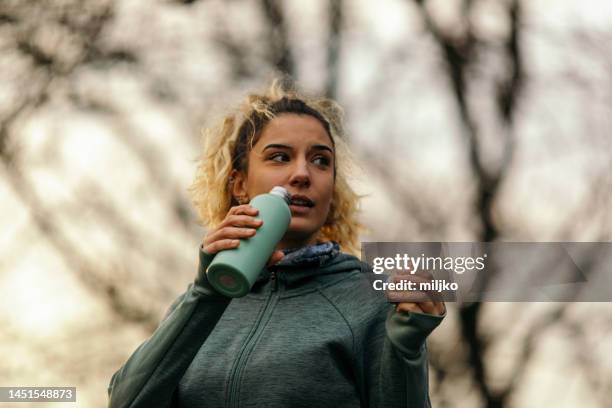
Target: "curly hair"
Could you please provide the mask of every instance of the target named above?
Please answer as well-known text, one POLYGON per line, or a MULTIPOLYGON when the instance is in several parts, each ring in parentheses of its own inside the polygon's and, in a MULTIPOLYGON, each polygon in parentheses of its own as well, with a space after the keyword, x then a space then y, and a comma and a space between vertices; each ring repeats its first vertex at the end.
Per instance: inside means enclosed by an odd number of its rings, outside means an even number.
POLYGON ((257 141, 265 125, 277 115, 283 113, 293 113, 309 115, 320 121, 329 134, 335 149, 336 163, 334 170, 334 188, 330 210, 326 221, 318 233, 317 240, 332 240, 337 241, 343 251, 358 255, 360 250, 359 235, 365 228, 358 220, 359 203, 361 196, 354 192, 348 182, 347 177, 355 163, 344 140, 343 113, 339 105, 330 99, 310 96, 300 94, 285 81, 276 79, 265 93, 259 94, 250 94, 237 110, 227 115, 217 126, 202 131, 203 150, 199 160, 195 178, 188 190, 199 217, 198 223, 209 228, 214 227, 222 222, 230 208, 238 204, 232 194, 232 182, 230 175, 233 169, 245 171, 248 167, 248 154, 257 141))

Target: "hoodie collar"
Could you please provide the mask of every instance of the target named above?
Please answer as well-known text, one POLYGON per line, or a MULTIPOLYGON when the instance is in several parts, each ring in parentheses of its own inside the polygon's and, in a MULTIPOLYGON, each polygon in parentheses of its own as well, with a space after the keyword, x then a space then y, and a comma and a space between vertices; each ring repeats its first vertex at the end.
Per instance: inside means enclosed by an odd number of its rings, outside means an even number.
POLYGON ((283 250, 285 257, 277 263, 263 270, 256 282, 262 284, 270 278, 270 274, 273 270, 278 272, 278 277, 290 287, 301 284, 317 276, 338 273, 358 269, 362 269, 362 262, 354 256, 341 252, 338 242, 332 241, 328 241, 305 247, 283 250))
POLYGON ((297 266, 316 265, 320 266, 334 258, 340 253, 339 244, 334 241, 329 241, 300 248, 288 249, 283 250, 285 257, 275 265, 280 266, 297 266))

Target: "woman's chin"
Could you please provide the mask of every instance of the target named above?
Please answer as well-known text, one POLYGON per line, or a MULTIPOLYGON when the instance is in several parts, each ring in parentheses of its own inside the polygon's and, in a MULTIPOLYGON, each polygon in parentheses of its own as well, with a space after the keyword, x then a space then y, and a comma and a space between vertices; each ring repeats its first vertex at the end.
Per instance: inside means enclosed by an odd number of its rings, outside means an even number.
POLYGON ((310 223, 301 222, 304 220, 298 220, 293 217, 291 223, 283 239, 289 240, 295 242, 309 242, 319 229, 313 229, 310 223))

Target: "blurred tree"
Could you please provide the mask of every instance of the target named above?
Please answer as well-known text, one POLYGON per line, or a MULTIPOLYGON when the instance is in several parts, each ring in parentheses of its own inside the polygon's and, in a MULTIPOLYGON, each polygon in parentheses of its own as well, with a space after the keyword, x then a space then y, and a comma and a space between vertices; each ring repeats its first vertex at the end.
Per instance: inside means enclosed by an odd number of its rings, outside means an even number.
MULTIPOLYGON (((211 110, 280 73, 299 81, 303 49, 320 51, 320 72, 313 76, 314 87, 345 105, 352 127, 351 141, 370 176, 377 181, 394 213, 377 233, 385 238, 446 240, 465 200, 477 225, 461 224, 463 235, 477 241, 533 238, 525 230, 534 218, 505 219, 504 206, 509 200, 503 188, 517 184, 517 172, 527 166, 518 153, 520 136, 531 146, 525 124, 541 121, 549 107, 534 108, 533 100, 542 93, 535 77, 533 42, 526 41, 527 33, 581 55, 575 59, 587 64, 549 78, 545 88, 574 87, 584 98, 578 129, 567 141, 554 134, 555 160, 565 147, 587 152, 586 191, 571 212, 555 214, 554 238, 561 240, 586 239, 608 241, 611 235, 612 161, 608 124, 597 112, 611 110, 609 33, 589 28, 566 36, 533 27, 533 3, 517 0, 404 1, 406 15, 399 16, 397 26, 410 26, 414 34, 385 21, 380 40, 375 40, 374 17, 397 3, 357 3, 333 0, 303 4, 273 0, 122 2, 103 0, 32 2, 14 0, 0 2, 0 87, 0 159, 3 181, 29 214, 36 234, 59 255, 68 269, 121 326, 154 331, 161 313, 182 285, 193 277, 196 259, 189 247, 202 238, 184 188, 189 182, 168 158, 173 155, 178 163, 197 156, 195 129, 211 123, 211 110), (121 174, 110 182, 118 188, 133 168, 143 180, 134 194, 121 190, 115 194, 129 197, 121 202, 101 185, 115 169, 107 168, 91 176, 58 156, 62 135, 48 142, 42 155, 32 156, 29 126, 38 125, 51 135, 56 125, 73 119, 75 111, 94 119, 97 129, 107 128, 121 174), (425 155, 407 167, 410 140, 422 143, 454 130, 457 123, 463 147, 444 146, 465 159, 451 162, 450 180, 468 192, 449 205, 445 190, 423 191, 418 167, 441 163, 425 155), (444 117, 443 123, 420 140, 409 123, 435 121, 448 95, 458 118, 444 117), (68 190, 67 198, 51 199, 43 186, 51 177, 37 177, 31 168, 42 163, 68 190), (88 246, 91 224, 106 232, 117 253, 101 255, 88 246), (499 28, 494 35, 479 24, 487 6, 499 10, 499 28), (290 17, 295 9, 314 20, 318 32, 293 30, 302 22, 290 17), (430 71, 429 54, 437 57, 446 79, 442 87, 430 71), (411 82, 424 80, 425 87, 442 89, 430 102, 411 82), (402 32, 397 48, 389 45, 393 30, 402 32), (467 168, 469 186, 461 184, 462 165, 467 168), (589 77, 596 62, 603 75, 589 77), (154 235, 152 225, 161 225, 162 234, 154 235), (145 225, 135 223, 135 215, 147 219, 145 225), (383 135, 368 146, 371 134, 383 135), (317 46, 303 47, 309 40, 317 46), (117 82, 128 84, 115 90, 117 82), (419 22, 426 36, 420 37, 419 22)), ((449 315, 447 338, 435 342, 430 355, 435 388, 431 392, 441 406, 463 406, 453 396, 462 395, 488 407, 512 406, 523 390, 533 388, 527 381, 543 341, 552 330, 561 330, 570 342, 564 351, 575 356, 577 370, 584 373, 593 398, 604 398, 612 383, 601 352, 589 346, 591 332, 582 327, 572 304, 559 304, 538 314, 521 305, 495 315, 495 320, 525 321, 525 335, 515 342, 516 356, 507 376, 491 356, 509 333, 507 327, 498 332, 490 328, 491 304, 474 303, 461 306, 455 327, 449 315)), ((578 168, 546 178, 547 184, 579 173, 578 168)), ((116 347, 113 364, 123 361, 130 348, 116 347)), ((93 135, 83 134, 85 147, 93 143, 93 135)), ((545 120, 563 120, 562 114, 545 120)), ((572 98, 557 98, 570 105, 572 98)), ((558 131, 539 128, 538 133, 558 131)))

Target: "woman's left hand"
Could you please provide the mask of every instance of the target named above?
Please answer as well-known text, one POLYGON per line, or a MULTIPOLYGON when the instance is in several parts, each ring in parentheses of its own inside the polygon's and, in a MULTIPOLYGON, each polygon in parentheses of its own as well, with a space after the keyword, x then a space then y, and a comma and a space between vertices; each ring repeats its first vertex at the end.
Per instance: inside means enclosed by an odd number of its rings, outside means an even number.
MULTIPOLYGON (((396 303, 396 311, 419 313, 441 316, 446 313, 446 308, 444 302, 439 300, 439 296, 429 291, 393 291, 391 294, 391 300, 396 299, 402 299, 396 303)), ((416 284, 424 282, 430 282, 434 276, 427 272, 420 271, 414 274, 400 273, 393 276, 391 280, 397 282, 402 281, 410 281, 416 284)))
POLYGON ((444 302, 438 302, 404 302, 396 304, 396 311, 400 311, 409 312, 429 314, 440 316, 445 314, 446 310, 444 302))

